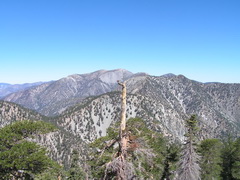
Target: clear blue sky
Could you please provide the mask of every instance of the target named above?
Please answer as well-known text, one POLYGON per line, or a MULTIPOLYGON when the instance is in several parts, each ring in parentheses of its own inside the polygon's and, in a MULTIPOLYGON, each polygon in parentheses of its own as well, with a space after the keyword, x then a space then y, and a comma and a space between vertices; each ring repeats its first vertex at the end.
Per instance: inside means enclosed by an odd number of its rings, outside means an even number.
POLYGON ((233 83, 240 83, 240 0, 35 0, 0 0, 0 82, 11 83, 19 83, 56 80, 75 73, 81 74, 103 69, 108 70, 122 68, 134 72, 145 72, 156 76, 168 73, 182 74, 191 79, 203 82, 215 81, 233 83))

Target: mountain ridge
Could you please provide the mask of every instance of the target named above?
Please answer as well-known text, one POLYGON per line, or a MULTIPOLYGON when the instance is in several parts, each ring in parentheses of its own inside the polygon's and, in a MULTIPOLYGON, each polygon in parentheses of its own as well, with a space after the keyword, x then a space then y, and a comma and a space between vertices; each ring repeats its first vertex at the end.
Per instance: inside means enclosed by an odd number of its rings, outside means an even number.
POLYGON ((24 106, 25 107, 36 110, 41 113, 45 115, 51 115, 51 116, 59 114, 69 106, 66 100, 67 98, 71 103, 69 104, 76 104, 75 99, 80 100, 86 97, 91 96, 99 95, 108 92, 110 92, 115 89, 117 84, 117 80, 123 81, 134 74, 126 70, 120 69, 116 69, 118 70, 114 70, 108 71, 102 70, 91 73, 79 75, 80 74, 71 75, 53 82, 43 84, 39 86, 34 87, 23 92, 19 92, 11 94, 3 99, 6 101, 14 102, 24 106), (62 102, 68 105, 60 107, 57 111, 49 111, 55 106, 58 101, 59 105, 62 102))
POLYGON ((22 91, 33 87, 36 86, 43 84, 45 82, 34 82, 36 83, 31 83, 17 84, 1 83, 0 84, 0 99, 12 93, 19 92, 17 91, 22 91))
POLYGON ((12 102, 0 101, 0 125, 4 126, 9 123, 19 120, 23 117, 29 117, 25 112, 30 108, 49 116, 47 117, 40 115, 31 117, 40 120, 46 118, 46 120, 55 124, 60 130, 45 137, 41 137, 37 141, 51 149, 51 155, 55 160, 64 161, 68 165, 70 152, 75 148, 79 149, 84 160, 88 151, 87 144, 102 136, 106 136, 106 130, 120 119, 121 105, 121 89, 116 81, 118 80, 126 82, 127 90, 127 119, 138 117, 144 120, 148 128, 161 133, 166 137, 173 141, 184 141, 185 127, 185 121, 191 114, 196 114, 198 118, 200 130, 198 135, 200 139, 211 138, 221 138, 231 134, 234 136, 240 136, 240 84, 212 83, 203 83, 191 80, 182 75, 174 75, 152 76, 145 73, 140 73, 134 74, 128 71, 119 69, 110 71, 102 70, 82 75, 74 74, 53 82, 48 82, 21 92, 10 94, 5 100, 10 97, 12 102), (25 110, 21 110, 20 106, 15 104, 16 102, 25 106, 25 110))

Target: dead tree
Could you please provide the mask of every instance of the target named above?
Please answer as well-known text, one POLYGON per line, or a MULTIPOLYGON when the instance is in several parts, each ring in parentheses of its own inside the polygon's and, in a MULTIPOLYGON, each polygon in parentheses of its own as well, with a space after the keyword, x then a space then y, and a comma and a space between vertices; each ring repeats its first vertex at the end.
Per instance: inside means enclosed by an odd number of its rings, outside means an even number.
POLYGON ((121 101, 122 99, 121 106, 121 121, 119 133, 120 145, 120 152, 123 157, 126 157, 127 143, 126 126, 126 86, 125 82, 121 83, 118 80, 118 83, 121 87, 122 85, 122 94, 121 101))
POLYGON ((105 149, 110 147, 114 145, 117 141, 119 145, 119 147, 118 151, 114 156, 114 157, 112 161, 106 164, 105 174, 103 179, 105 180, 109 179, 108 174, 112 174, 113 173, 117 179, 118 180, 129 180, 134 178, 135 177, 135 172, 134 167, 132 163, 127 161, 126 159, 127 155, 127 147, 129 140, 129 135, 127 134, 126 127, 126 84, 127 83, 118 81, 118 84, 122 87, 121 106, 121 119, 119 131, 119 137, 114 140, 110 141, 110 142, 106 147, 101 154, 102 155, 103 154, 105 149))
POLYGON ((122 83, 118 81, 118 83, 122 88, 121 106, 121 121, 119 133, 119 138, 120 142, 118 158, 119 157, 121 161, 122 162, 118 164, 122 167, 119 167, 120 172, 117 173, 117 177, 119 180, 124 179, 126 179, 126 173, 125 175, 126 168, 126 164, 125 160, 127 153, 127 141, 128 143, 126 132, 126 83, 124 82, 122 83))

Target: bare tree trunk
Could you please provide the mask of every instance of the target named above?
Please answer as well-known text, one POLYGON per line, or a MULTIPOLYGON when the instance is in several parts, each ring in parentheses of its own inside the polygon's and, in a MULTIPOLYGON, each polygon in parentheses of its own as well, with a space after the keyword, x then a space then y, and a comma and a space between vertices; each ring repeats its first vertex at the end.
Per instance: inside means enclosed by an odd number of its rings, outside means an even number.
POLYGON ((120 143, 119 156, 121 159, 122 163, 120 163, 121 165, 121 167, 119 167, 120 171, 117 176, 119 177, 117 177, 119 180, 126 179, 125 176, 125 160, 127 153, 127 144, 126 127, 126 84, 125 82, 121 83, 118 80, 118 83, 121 87, 122 85, 122 101, 121 110, 122 108, 121 115, 121 121, 119 133, 120 143))
POLYGON ((62 180, 61 175, 58 175, 58 180, 62 180))
POLYGON ((120 148, 122 155, 124 155, 125 157, 126 153, 126 149, 127 145, 126 134, 125 130, 126 128, 126 86, 125 82, 122 83, 118 82, 118 84, 122 86, 122 101, 121 110, 122 108, 121 115, 121 122, 119 134, 121 145, 121 150, 120 148))

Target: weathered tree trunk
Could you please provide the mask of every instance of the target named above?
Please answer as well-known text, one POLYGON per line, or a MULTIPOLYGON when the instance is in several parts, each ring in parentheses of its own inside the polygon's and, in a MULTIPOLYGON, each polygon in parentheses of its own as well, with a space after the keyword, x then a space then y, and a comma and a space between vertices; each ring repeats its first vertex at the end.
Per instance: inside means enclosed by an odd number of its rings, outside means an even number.
POLYGON ((119 177, 117 177, 119 180, 126 179, 125 176, 125 171, 126 164, 125 160, 127 153, 127 143, 126 126, 126 84, 125 82, 121 83, 118 80, 118 83, 121 87, 122 85, 122 98, 121 111, 121 121, 119 133, 120 143, 119 156, 121 159, 122 163, 120 163, 121 165, 121 167, 119 167, 120 171, 117 176, 119 177))
POLYGON ((125 157, 126 153, 127 146, 126 131, 126 86, 125 82, 122 83, 118 82, 118 84, 122 86, 122 94, 121 115, 121 121, 119 134, 121 145, 121 150, 120 148, 122 155, 124 155, 125 157))

